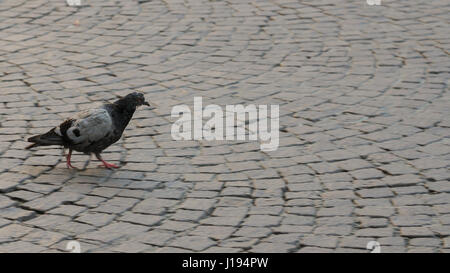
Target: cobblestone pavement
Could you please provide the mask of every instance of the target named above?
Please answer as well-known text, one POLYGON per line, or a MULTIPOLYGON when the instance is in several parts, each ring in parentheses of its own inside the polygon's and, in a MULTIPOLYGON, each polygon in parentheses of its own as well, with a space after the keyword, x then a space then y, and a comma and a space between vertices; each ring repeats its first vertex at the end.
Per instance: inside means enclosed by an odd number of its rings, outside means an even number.
POLYGON ((204 1, 200 0, 82 1, 82 7, 68 7, 63 0, 0 0, 0 252, 63 252, 69 240, 79 240, 82 252, 368 252, 365 245, 373 239, 381 243, 381 252, 450 252, 450 159, 449 47, 449 1, 404 1, 382 0, 381 6, 370 6, 363 0, 314 0, 204 1), (62 150, 51 147, 27 152, 25 138, 55 126, 64 118, 99 101, 112 100, 135 89, 144 91, 155 109, 140 109, 126 131, 123 139, 105 151, 104 158, 122 166, 115 171, 98 168, 96 159, 87 164, 88 155, 74 155, 74 165, 86 169, 79 171, 66 169, 62 150), (280 148, 272 152, 263 152, 256 141, 173 141, 170 134, 172 106, 180 104, 193 105, 193 96, 203 96, 203 104, 280 104, 280 148))

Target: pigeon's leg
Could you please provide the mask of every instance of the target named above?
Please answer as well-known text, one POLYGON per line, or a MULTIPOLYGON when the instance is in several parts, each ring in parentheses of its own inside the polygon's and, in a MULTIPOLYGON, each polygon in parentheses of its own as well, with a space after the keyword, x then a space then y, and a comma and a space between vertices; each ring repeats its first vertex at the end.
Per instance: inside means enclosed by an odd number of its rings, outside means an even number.
POLYGON ((103 160, 100 154, 98 153, 95 154, 96 157, 98 157, 96 158, 102 162, 104 167, 109 169, 112 168, 118 168, 120 167, 114 164, 109 163, 103 160))
POLYGON ((66 162, 67 168, 76 168, 72 166, 71 161, 72 149, 69 149, 69 152, 67 156, 66 157, 66 162))

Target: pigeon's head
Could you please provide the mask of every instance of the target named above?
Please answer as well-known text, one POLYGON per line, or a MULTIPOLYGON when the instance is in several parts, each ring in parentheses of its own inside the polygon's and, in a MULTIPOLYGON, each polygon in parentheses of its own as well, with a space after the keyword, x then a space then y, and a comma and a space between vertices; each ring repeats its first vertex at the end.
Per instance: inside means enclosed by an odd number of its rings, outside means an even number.
POLYGON ((139 92, 134 92, 127 95, 127 96, 123 98, 125 100, 130 104, 137 107, 138 106, 145 105, 150 106, 150 105, 145 99, 145 98, 143 94, 139 92))

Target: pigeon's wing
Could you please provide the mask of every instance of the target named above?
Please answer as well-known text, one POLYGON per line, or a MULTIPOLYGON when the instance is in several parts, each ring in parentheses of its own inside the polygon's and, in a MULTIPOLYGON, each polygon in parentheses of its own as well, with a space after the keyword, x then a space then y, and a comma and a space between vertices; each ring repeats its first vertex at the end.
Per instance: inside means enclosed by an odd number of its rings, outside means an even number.
POLYGON ((95 142, 101 141, 104 137, 110 134, 113 130, 113 124, 110 116, 107 110, 103 108, 97 108, 83 111, 73 118, 66 121, 57 128, 56 129, 56 133, 60 132, 70 144, 70 145, 87 146, 95 142))

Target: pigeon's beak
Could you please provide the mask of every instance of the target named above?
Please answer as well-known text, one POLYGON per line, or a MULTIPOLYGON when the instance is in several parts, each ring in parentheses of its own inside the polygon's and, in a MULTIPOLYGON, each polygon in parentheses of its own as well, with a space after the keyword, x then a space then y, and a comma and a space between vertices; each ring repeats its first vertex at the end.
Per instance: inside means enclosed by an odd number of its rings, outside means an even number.
POLYGON ((144 100, 143 105, 150 106, 150 105, 146 100, 145 102, 144 100))

